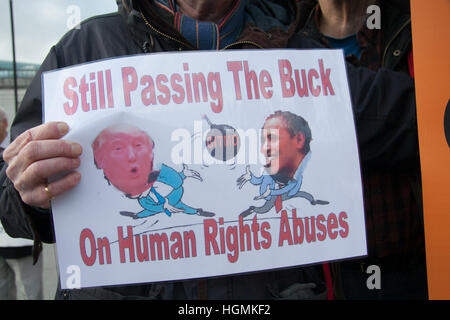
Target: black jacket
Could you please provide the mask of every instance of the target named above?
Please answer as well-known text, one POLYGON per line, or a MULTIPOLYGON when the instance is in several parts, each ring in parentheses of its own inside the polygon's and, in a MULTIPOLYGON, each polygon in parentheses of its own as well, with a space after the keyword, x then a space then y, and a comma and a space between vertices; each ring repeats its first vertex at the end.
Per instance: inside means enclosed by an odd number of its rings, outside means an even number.
MULTIPOLYGON (((119 13, 94 17, 83 22, 80 28, 69 31, 50 51, 26 93, 12 125, 11 134, 13 139, 26 130, 42 123, 41 86, 41 72, 100 59, 151 52, 192 50, 192 46, 168 24, 150 7, 140 8, 149 17, 147 26, 139 12, 140 1, 118 0, 119 13)), ((418 156, 417 130, 413 81, 408 77, 383 69, 376 73, 348 65, 348 74, 357 127, 361 160, 381 166, 400 166, 418 156)), ((324 289, 320 268, 308 267, 210 279, 119 287, 75 290, 64 292, 58 291, 58 297, 89 298, 111 298, 134 297, 161 298, 201 298, 222 299, 231 298, 264 299, 284 297, 285 289, 296 283, 314 283, 316 288, 312 291, 320 296, 324 289)), ((22 202, 12 183, 5 175, 6 164, 0 174, 2 183, 0 203, 1 220, 7 232, 13 236, 35 239, 35 259, 39 255, 41 242, 54 242, 51 211, 30 207, 22 202)), ((282 4, 291 17, 291 26, 287 29, 261 27, 257 25, 247 25, 240 38, 231 48, 259 48, 282 47, 305 49, 320 47, 317 43, 295 33, 298 16, 296 1, 273 0, 274 3, 282 4)), ((264 6, 264 1, 251 1, 252 4, 264 6)), ((296 291, 289 297, 301 297, 302 293, 296 291)))
MULTIPOLYGON (((400 4, 393 6, 392 1, 380 0, 378 3, 381 9, 381 24, 380 28, 382 36, 380 40, 381 56, 380 67, 409 74, 408 61, 408 54, 412 48, 411 19, 409 14, 409 10, 403 11, 399 8, 400 4)), ((298 32, 303 35, 318 42, 321 41, 322 35, 315 25, 314 20, 314 9, 318 4, 318 0, 300 0, 299 5, 301 14, 297 26, 298 32)), ((402 4, 401 8, 406 4, 402 4)))

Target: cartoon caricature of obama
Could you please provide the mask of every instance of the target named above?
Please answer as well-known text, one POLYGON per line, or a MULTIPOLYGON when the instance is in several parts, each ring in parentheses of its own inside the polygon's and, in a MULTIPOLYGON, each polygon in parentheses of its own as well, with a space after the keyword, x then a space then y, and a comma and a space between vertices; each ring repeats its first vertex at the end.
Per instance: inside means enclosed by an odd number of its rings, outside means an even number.
POLYGON ((210 217, 216 215, 199 208, 193 208, 182 203, 183 189, 183 183, 186 178, 192 178, 202 181, 200 174, 184 165, 182 171, 178 172, 163 163, 159 171, 153 170, 153 164, 155 143, 151 137, 144 131, 134 126, 126 124, 117 124, 106 128, 97 136, 92 145, 96 167, 103 170, 105 179, 129 198, 137 199, 143 210, 137 213, 121 210, 120 215, 131 217, 135 219, 148 217, 163 212, 170 216, 175 213, 182 213, 210 217))
POLYGON ((266 163, 264 166, 266 174, 256 177, 247 165, 246 172, 237 179, 237 184, 240 190, 247 181, 254 185, 259 185, 259 196, 255 197, 254 200, 266 200, 264 204, 260 207, 251 206, 247 209, 241 212, 240 216, 245 217, 253 213, 262 214, 266 213, 275 207, 277 213, 282 209, 282 202, 294 198, 303 198, 309 201, 313 205, 325 205, 330 203, 328 201, 320 200, 316 200, 312 194, 301 190, 303 178, 303 173, 311 157, 310 143, 312 139, 311 130, 306 120, 299 116, 288 111, 277 111, 266 118, 263 128, 263 142, 261 147, 261 151, 266 158, 266 163))

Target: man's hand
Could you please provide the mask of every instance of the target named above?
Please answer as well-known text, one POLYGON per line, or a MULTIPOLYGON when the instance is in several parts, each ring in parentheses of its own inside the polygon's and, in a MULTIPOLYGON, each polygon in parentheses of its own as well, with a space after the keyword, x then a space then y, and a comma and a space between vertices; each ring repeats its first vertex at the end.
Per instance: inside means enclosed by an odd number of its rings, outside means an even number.
POLYGON ((237 184, 240 190, 242 188, 245 183, 251 180, 251 175, 250 166, 247 166, 246 168, 246 172, 237 179, 237 184))
POLYGON ((187 165, 183 164, 183 173, 186 178, 190 177, 196 179, 200 181, 204 181, 203 180, 200 174, 196 171, 192 170, 187 167, 187 165))
POLYGON ((21 197, 23 202, 29 205, 44 208, 49 208, 51 198, 59 195, 75 187, 80 180, 81 176, 79 172, 72 172, 48 184, 48 178, 54 175, 79 168, 80 162, 80 156, 82 152, 81 144, 64 140, 60 140, 69 130, 68 124, 61 122, 50 122, 30 129, 26 131, 16 138, 5 150, 3 154, 4 159, 8 166, 6 173, 21 197))

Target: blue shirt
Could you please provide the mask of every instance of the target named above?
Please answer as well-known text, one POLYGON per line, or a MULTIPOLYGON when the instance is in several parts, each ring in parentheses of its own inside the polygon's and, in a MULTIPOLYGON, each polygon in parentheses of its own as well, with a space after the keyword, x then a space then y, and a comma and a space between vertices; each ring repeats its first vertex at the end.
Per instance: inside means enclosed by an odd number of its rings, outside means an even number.
POLYGON ((356 34, 340 39, 327 36, 323 35, 328 41, 329 45, 333 48, 342 49, 344 50, 344 56, 347 56, 352 54, 355 55, 359 60, 361 55, 362 49, 358 43, 356 34))

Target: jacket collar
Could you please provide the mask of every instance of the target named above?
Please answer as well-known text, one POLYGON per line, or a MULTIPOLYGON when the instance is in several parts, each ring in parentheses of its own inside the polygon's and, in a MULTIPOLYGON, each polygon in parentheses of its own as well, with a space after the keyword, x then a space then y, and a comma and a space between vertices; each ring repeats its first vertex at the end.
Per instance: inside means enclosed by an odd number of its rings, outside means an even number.
MULTIPOLYGON (((298 3, 294 0, 249 0, 246 9, 248 15, 252 17, 244 28, 236 42, 228 47, 233 49, 242 48, 279 48, 286 47, 288 40, 295 32, 299 19, 298 3)), ((156 50, 155 45, 161 45, 163 50, 191 50, 196 49, 167 21, 171 21, 169 14, 165 15, 155 8, 152 0, 116 0, 119 12, 129 27, 131 35, 136 43, 146 52, 156 50), (165 43, 154 43, 161 41, 165 43)))
POLYGON ((235 41, 243 28, 246 20, 245 7, 248 0, 235 0, 232 6, 226 15, 217 23, 200 21, 194 19, 179 12, 176 0, 153 0, 156 6, 170 14, 173 27, 188 40, 196 48, 203 50, 216 50, 227 46, 235 41))

